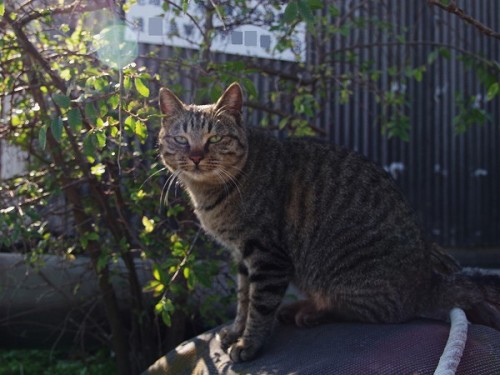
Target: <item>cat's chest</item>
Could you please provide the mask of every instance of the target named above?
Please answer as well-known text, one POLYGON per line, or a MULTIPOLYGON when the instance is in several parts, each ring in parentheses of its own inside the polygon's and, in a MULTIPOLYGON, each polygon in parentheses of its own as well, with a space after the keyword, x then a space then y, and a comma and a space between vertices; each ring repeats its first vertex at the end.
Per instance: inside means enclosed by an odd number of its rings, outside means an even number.
POLYGON ((224 246, 233 252, 238 252, 242 242, 242 232, 238 218, 235 210, 229 209, 215 209, 207 211, 198 208, 195 212, 204 231, 224 246))

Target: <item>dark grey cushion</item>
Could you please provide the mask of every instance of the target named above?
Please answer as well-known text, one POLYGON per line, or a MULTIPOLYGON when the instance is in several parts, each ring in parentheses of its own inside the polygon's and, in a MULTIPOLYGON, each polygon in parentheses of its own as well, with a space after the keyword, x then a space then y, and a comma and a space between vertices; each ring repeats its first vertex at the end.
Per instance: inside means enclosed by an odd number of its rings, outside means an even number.
MULTIPOLYGON (((274 374, 278 375, 295 374, 337 374, 418 375, 433 374, 442 354, 450 332, 450 324, 429 320, 416 320, 405 324, 386 325, 343 323, 332 324, 306 329, 277 325, 273 335, 258 357, 254 360, 246 363, 232 364, 226 354, 220 349, 220 345, 215 336, 220 327, 185 342, 153 364, 145 374, 151 375, 218 374, 274 374)), ((500 375, 500 332, 482 325, 469 325, 465 349, 456 374, 469 375, 500 375)))

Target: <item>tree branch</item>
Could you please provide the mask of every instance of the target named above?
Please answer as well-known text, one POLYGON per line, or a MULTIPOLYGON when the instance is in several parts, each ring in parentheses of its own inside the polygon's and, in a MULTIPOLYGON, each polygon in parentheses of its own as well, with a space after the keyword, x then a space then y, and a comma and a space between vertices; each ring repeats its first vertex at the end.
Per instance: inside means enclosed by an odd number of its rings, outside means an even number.
POLYGON ((109 1, 105 0, 96 0, 88 2, 88 3, 81 0, 76 0, 72 3, 61 7, 49 7, 44 9, 38 10, 34 10, 23 17, 17 23, 22 27, 28 23, 41 17, 65 14, 79 13, 98 10, 108 8, 112 8, 109 1))
POLYGON ((465 13, 465 11, 456 5, 456 1, 450 1, 448 5, 443 4, 440 0, 427 0, 427 3, 432 6, 435 6, 444 10, 450 13, 454 14, 466 22, 472 25, 482 33, 493 38, 500 39, 500 33, 490 28, 471 16, 465 13))

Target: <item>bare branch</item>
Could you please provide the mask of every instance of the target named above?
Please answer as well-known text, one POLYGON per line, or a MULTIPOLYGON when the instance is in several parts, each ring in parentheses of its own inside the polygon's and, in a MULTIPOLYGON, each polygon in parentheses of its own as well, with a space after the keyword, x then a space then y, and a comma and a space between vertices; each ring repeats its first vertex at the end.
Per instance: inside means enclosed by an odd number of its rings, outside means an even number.
POLYGON ((500 39, 500 32, 498 32, 485 25, 478 20, 469 15, 465 13, 465 11, 456 5, 456 1, 450 1, 448 5, 443 4, 440 0, 427 0, 427 3, 432 6, 435 6, 444 10, 450 13, 454 14, 466 22, 472 25, 482 33, 493 38, 500 39))

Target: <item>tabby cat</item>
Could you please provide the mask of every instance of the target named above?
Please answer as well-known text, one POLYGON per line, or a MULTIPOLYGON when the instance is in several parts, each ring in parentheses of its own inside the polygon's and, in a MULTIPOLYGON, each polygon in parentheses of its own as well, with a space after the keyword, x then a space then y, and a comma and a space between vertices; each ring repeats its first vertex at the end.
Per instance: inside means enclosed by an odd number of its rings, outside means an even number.
POLYGON ((190 196, 196 214, 204 230, 230 251, 238 266, 238 304, 235 322, 220 332, 221 343, 233 362, 252 360, 269 336, 277 316, 281 321, 309 327, 329 320, 383 323, 401 323, 418 316, 446 319, 449 309, 459 306, 467 311, 470 319, 500 329, 500 277, 465 274, 452 258, 437 247, 426 242, 413 214, 395 184, 383 170, 357 153, 343 148, 308 140, 290 139, 283 142, 257 129, 246 128, 242 122, 242 92, 238 83, 233 83, 214 105, 186 105, 166 88, 160 89, 160 106, 163 117, 159 140, 160 155, 167 168, 176 176, 190 196), (306 300, 279 308, 289 283, 293 283, 307 296, 306 300))

